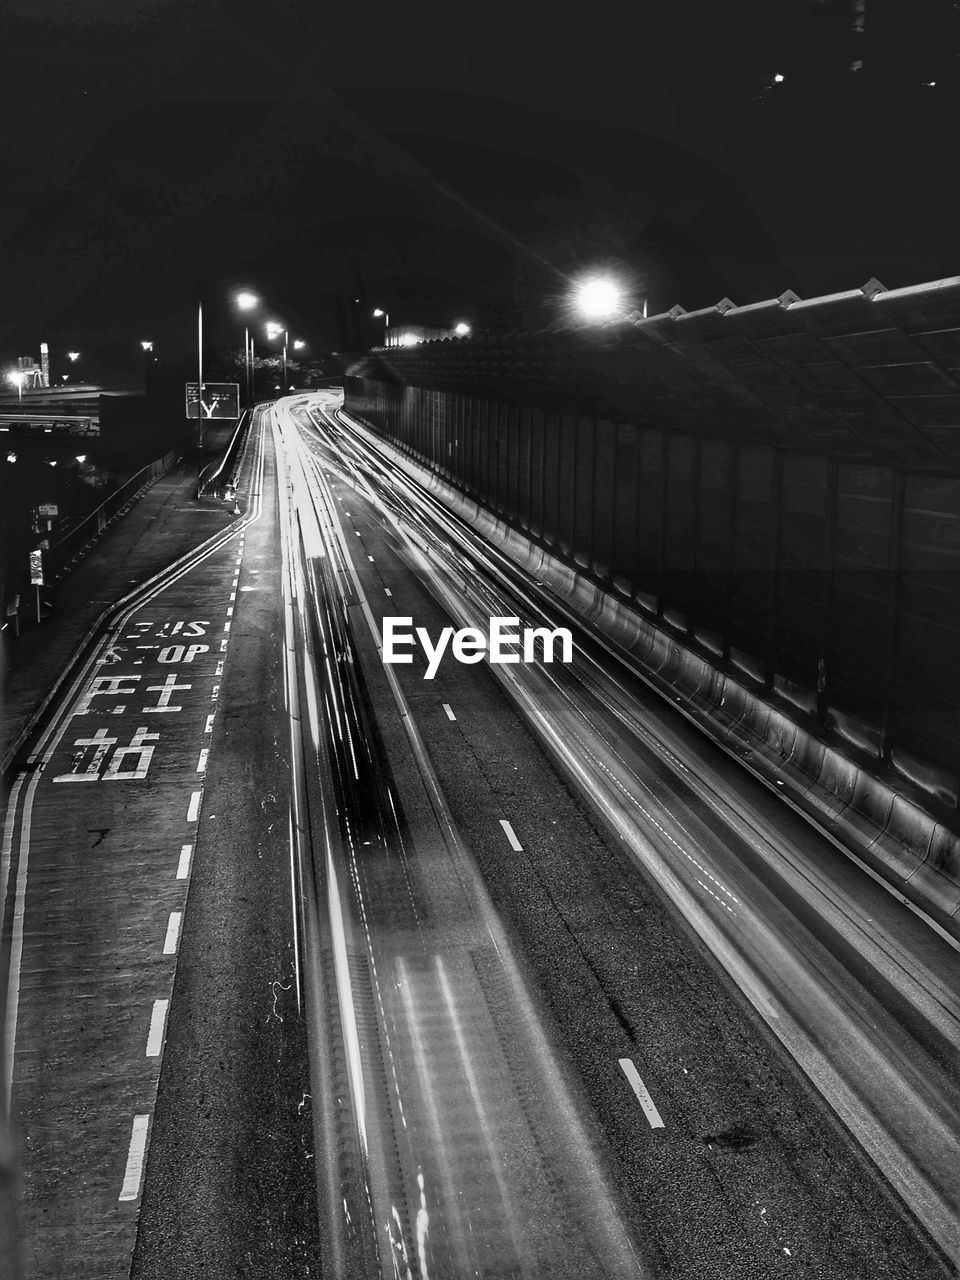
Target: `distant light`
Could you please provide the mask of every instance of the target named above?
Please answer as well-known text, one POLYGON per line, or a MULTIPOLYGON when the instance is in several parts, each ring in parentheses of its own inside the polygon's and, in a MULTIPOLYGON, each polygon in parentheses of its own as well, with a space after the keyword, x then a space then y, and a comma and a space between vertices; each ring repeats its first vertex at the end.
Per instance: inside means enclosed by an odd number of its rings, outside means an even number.
POLYGON ((47 460, 47 464, 52 467, 57 467, 57 460, 53 459, 47 460))
POLYGON ((383 310, 379 308, 375 308, 371 314, 375 317, 380 317, 386 314, 383 310))
POLYGON ((22 386, 23 382, 27 376, 23 371, 17 370, 8 373, 7 376, 8 380, 18 387, 22 386))
POLYGON ((304 340, 295 340, 293 344, 294 349, 298 350, 303 348, 306 345, 304 340))
POLYGON ((142 340, 140 343, 141 347, 144 352, 153 351, 153 342, 148 340, 142 340))
POLYGON ((292 384, 291 384, 288 389, 289 390, 291 391, 295 390, 295 386, 292 384))
POLYGON ((930 87, 934 87, 938 83, 934 80, 924 82, 925 86, 930 87))
POLYGON ((775 83, 783 83, 785 78, 783 74, 777 74, 773 75, 773 79, 775 83))
POLYGON ((86 461, 87 455, 83 454, 84 455, 76 455, 76 461, 81 464, 86 461))
POLYGON ((67 353, 68 357, 71 362, 75 362, 79 358, 80 352, 72 351, 67 353))
POLYGON ((419 339, 415 334, 407 332, 399 335, 398 340, 399 345, 404 346, 411 346, 417 344, 419 339))
POLYGON ((272 339, 278 336, 283 330, 283 326, 277 322, 271 321, 266 323, 266 329, 267 337, 272 339))
POLYGON ((62 381, 66 382, 68 379, 69 375, 63 374, 62 376, 61 374, 62 381))
POLYGON ((589 319, 598 319, 611 318, 622 312, 623 298, 621 287, 612 279, 604 277, 594 277, 579 284, 575 289, 574 300, 576 306, 583 316, 589 319))
POLYGON ((251 292, 243 291, 236 296, 236 303, 241 309, 248 310, 257 306, 259 302, 259 298, 251 292))
POLYGON ((455 333, 459 336, 465 336, 471 332, 471 326, 465 322, 458 322, 455 327, 455 333))
POLYGON ((17 455, 15 451, 9 451, 6 456, 6 461, 9 463, 15 463, 17 460, 17 455))

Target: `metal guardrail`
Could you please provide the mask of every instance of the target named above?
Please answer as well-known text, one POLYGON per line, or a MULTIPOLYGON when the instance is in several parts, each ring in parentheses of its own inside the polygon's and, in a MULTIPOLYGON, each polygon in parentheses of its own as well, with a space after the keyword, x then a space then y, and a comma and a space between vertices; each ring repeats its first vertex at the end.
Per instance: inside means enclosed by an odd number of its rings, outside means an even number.
POLYGON ((49 569, 59 578, 66 566, 78 558, 85 547, 99 536, 110 522, 129 506, 142 491, 172 467, 182 455, 182 450, 174 449, 137 472, 109 496, 92 512, 71 529, 65 536, 52 544, 45 557, 49 569))
POLYGON ((228 476, 223 482, 225 488, 230 485, 242 454, 247 432, 253 417, 246 408, 240 417, 235 431, 221 459, 215 460, 202 470, 198 478, 197 489, 197 497, 203 496, 212 487, 216 487, 222 475, 228 476))

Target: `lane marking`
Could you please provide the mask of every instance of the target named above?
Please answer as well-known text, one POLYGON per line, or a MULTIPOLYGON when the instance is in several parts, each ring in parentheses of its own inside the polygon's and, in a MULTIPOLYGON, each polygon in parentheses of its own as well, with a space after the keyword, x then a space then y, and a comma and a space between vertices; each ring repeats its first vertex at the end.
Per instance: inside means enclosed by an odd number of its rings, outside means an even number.
POLYGON ((124 1178, 119 1198, 120 1201, 132 1201, 138 1198, 140 1189, 149 1120, 149 1115, 134 1115, 124 1178))
POLYGON ((159 1056, 161 1050, 169 999, 159 999, 154 1001, 152 1011, 145 1052, 145 1057, 154 1057, 159 1056))
POLYGON ((651 1128, 665 1128, 664 1123, 657 1109, 632 1060, 628 1058, 620 1058, 619 1064, 639 1101, 651 1128))
POLYGON ((222 653, 226 651, 228 642, 226 636, 221 640, 220 647, 220 652, 222 653))
POLYGON ((167 955, 176 953, 182 916, 182 912, 171 912, 169 918, 163 948, 163 954, 167 955))
POLYGON ((388 596, 392 596, 392 591, 388 588, 384 588, 385 594, 388 596))
POLYGON ((205 735, 212 732, 213 724, 215 717, 215 713, 212 713, 207 716, 204 731, 205 735))
POLYGON ((373 562, 374 562, 374 557, 370 555, 368 555, 368 561, 373 562))
POLYGON ((186 821, 193 822, 197 821, 198 817, 202 793, 201 791, 195 791, 191 794, 186 821))
POLYGON ((448 703, 443 703, 442 706, 450 721, 456 721, 457 718, 453 711, 451 707, 448 703))
POLYGON ((232 605, 229 605, 226 611, 226 616, 231 619, 234 613, 234 609, 232 605))
POLYGON ((500 824, 513 850, 518 852, 523 851, 523 847, 517 838, 510 822, 501 818, 500 824))
POLYGON ((208 747, 200 750, 196 771, 199 772, 205 772, 209 750, 208 747))
POLYGON ((193 844, 183 844, 181 848, 176 877, 178 879, 186 879, 188 875, 193 848, 193 844))
POLYGON ((228 632, 231 627, 231 623, 229 620, 224 623, 223 630, 224 632, 228 632))

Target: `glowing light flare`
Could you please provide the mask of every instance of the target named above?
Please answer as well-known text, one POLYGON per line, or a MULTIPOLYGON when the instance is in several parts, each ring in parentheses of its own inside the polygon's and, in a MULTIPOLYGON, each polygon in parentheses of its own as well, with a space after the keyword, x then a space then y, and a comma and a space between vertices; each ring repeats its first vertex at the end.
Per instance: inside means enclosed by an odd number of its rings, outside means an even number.
POLYGON ((239 308, 243 310, 249 310, 255 307, 259 304, 259 298, 251 292, 247 291, 242 291, 236 295, 236 303, 239 308))
POLYGON ((583 281, 574 288, 574 304, 581 315, 588 319, 598 320, 611 318, 620 314, 624 303, 623 290, 616 281, 608 277, 593 277, 583 281))
POLYGON ((460 321, 456 324, 454 332, 458 336, 467 336, 471 331, 471 327, 468 323, 460 321))

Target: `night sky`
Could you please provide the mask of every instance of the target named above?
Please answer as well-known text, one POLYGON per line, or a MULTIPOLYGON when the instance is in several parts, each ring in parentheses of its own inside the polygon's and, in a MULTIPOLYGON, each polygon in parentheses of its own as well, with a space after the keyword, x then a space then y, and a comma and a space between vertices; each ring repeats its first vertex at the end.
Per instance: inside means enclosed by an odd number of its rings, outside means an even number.
POLYGON ((616 269, 653 313, 678 303, 692 310, 728 296, 741 305, 793 289, 803 297, 858 286, 874 275, 891 288, 960 272, 955 129, 960 68, 957 7, 948 0, 866 0, 865 46, 852 47, 853 0, 757 0, 556 6, 524 4, 320 4, 285 0, 238 4, 176 0, 7 0, 0 18, 2 197, 0 204, 0 357, 5 363, 45 338, 54 350, 113 342, 118 351, 149 335, 170 355, 189 348, 197 299, 204 299, 212 339, 233 340, 228 300, 235 286, 250 287, 317 352, 341 346, 336 296, 389 310, 392 321, 443 324, 462 318, 490 328, 539 327, 557 317, 570 276, 595 266, 616 269))

